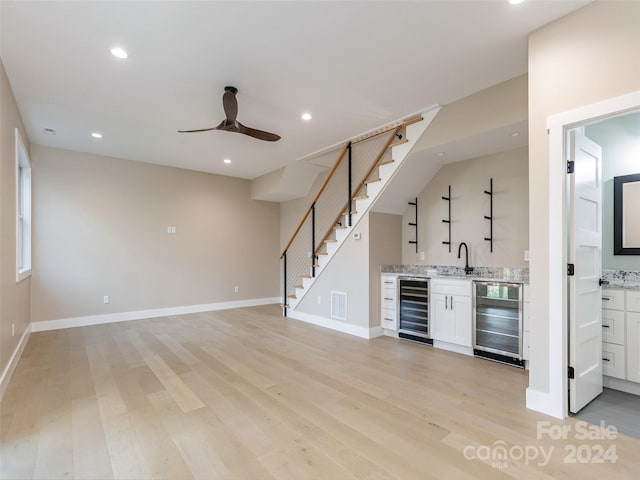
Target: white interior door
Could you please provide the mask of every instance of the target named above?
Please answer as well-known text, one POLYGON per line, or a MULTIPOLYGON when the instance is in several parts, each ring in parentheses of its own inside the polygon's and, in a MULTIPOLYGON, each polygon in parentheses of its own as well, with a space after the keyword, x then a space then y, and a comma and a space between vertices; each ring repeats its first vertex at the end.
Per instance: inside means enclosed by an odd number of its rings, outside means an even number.
POLYGON ((601 147, 578 132, 572 131, 570 135, 570 158, 574 163, 575 173, 570 175, 569 202, 570 206, 569 251, 569 262, 575 264, 575 274, 569 277, 569 318, 570 322, 569 341, 569 364, 574 370, 574 378, 569 380, 569 411, 576 413, 602 392, 602 304, 600 280, 601 276, 602 224, 602 158, 601 147))

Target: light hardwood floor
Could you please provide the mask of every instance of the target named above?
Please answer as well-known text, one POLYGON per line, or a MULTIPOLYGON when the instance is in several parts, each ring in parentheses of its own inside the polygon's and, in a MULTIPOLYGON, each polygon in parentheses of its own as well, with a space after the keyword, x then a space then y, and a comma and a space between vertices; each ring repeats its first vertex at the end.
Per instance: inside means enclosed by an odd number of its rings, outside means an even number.
POLYGON ((515 368, 388 338, 365 340, 280 317, 280 309, 269 306, 111 324, 32 334, 1 404, 0 471, 2 478, 144 479, 149 478, 188 479, 399 479, 553 479, 572 478, 589 479, 638 478, 640 474, 640 441, 620 434, 613 440, 578 440, 576 420, 557 421, 524 408, 527 373, 515 368), (617 455, 616 463, 570 463, 572 444, 579 450, 576 460, 587 460, 612 447, 617 455), (566 439, 536 438, 538 421, 568 428, 566 439), (501 469, 490 460, 466 459, 497 452, 505 446, 509 455, 501 469), (542 450, 551 453, 549 464, 542 465, 542 450), (521 452, 541 455, 527 462, 521 452))

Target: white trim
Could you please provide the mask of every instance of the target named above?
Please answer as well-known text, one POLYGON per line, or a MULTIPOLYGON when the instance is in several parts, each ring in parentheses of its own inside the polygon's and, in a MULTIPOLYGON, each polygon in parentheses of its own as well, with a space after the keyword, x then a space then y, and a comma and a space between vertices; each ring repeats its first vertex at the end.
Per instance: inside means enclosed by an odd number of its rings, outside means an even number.
MULTIPOLYGON (((566 130, 599 119, 631 111, 640 108, 640 90, 631 93, 547 117, 547 126, 549 130, 549 188, 548 289, 545 293, 548 299, 548 334, 545 339, 548 343, 548 364, 549 392, 543 392, 527 389, 526 407, 560 418, 568 416, 567 341, 568 331, 566 269, 567 257, 566 204, 566 155, 564 138, 566 130)), ((533 368, 536 369, 535 345, 532 344, 531 360, 533 368)))
POLYGON ((230 309, 263 305, 274 304, 280 304, 280 297, 273 297, 271 298, 264 298, 196 305, 172 307, 97 315, 51 320, 36 322, 32 322, 31 327, 33 332, 47 331, 52 330, 110 323, 186 314, 230 309))
POLYGON ((31 160, 28 152, 18 128, 15 128, 15 140, 14 144, 15 154, 15 186, 16 246, 16 284, 31 276, 32 270, 32 191, 31 160), (26 172, 27 180, 26 185, 28 188, 24 191, 25 187, 22 183, 20 176, 20 169, 26 172), (20 207, 21 203, 27 214, 25 219, 23 215, 21 226, 20 207), (21 259, 27 264, 26 268, 21 267, 21 259), (27 239, 25 242, 25 235, 27 239))
POLYGON ((2 399, 14 371, 19 361, 32 331, 31 324, 27 326, 7 364, 0 378, 0 400, 2 399))
POLYGON ((359 326, 307 313, 290 310, 287 315, 287 318, 301 321, 322 327, 356 336, 361 338, 370 339, 382 335, 381 328, 379 327, 371 327, 373 328, 359 326))
POLYGON ((635 395, 640 395, 640 384, 638 383, 616 378, 603 375, 603 386, 612 389, 628 393, 635 395))
POLYGON ((473 348, 455 344, 438 340, 433 340, 433 347, 436 348, 452 352, 469 356, 474 356, 473 348))

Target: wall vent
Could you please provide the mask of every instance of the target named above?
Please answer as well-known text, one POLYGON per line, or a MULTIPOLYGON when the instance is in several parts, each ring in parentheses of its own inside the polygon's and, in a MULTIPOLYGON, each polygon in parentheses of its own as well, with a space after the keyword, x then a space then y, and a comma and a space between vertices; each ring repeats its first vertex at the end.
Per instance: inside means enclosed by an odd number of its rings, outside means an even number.
POLYGON ((331 318, 343 321, 346 321, 347 317, 347 296, 345 292, 341 292, 331 291, 331 318))
POLYGON ((47 135, 50 135, 55 136, 56 134, 56 130, 52 128, 45 127, 44 129, 43 127, 43 133, 47 135))

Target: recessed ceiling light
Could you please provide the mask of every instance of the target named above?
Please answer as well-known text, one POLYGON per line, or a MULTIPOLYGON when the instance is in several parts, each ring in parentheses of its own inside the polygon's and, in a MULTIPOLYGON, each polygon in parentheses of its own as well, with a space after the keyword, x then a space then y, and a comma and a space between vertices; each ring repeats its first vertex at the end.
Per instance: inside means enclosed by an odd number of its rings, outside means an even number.
POLYGON ((445 156, 445 152, 439 152, 435 154, 437 157, 441 157, 445 156))
POLYGON ((93 138, 100 139, 102 138, 102 134, 97 132, 93 132, 92 134, 91 132, 91 135, 93 138))
POLYGON ((110 51, 112 55, 118 58, 123 59, 127 59, 128 55, 126 51, 119 47, 115 47, 110 50, 110 51))
POLYGON ((516 137, 520 135, 520 133, 518 132, 513 132, 509 134, 512 137, 516 137))
POLYGON ((230 164, 232 163, 231 159, 229 159, 227 158, 222 161, 226 164, 230 164))
POLYGON ((310 113, 306 112, 302 114, 301 117, 303 120, 308 121, 312 119, 312 115, 310 113))
POLYGON ((523 3, 526 0, 509 0, 509 2, 511 5, 515 5, 523 3))

